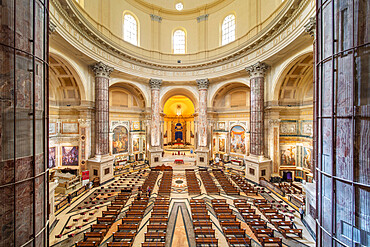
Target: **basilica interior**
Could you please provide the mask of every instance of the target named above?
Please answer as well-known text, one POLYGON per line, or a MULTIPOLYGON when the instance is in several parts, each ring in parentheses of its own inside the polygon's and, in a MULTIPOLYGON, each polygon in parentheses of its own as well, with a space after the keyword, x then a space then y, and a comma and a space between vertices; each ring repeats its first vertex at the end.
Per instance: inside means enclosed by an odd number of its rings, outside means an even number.
POLYGON ((1 88, 0 141, 0 246, 105 247, 164 247, 325 246, 370 246, 370 210, 369 29, 370 2, 362 0, 103 0, 1 0, 0 5, 1 88))

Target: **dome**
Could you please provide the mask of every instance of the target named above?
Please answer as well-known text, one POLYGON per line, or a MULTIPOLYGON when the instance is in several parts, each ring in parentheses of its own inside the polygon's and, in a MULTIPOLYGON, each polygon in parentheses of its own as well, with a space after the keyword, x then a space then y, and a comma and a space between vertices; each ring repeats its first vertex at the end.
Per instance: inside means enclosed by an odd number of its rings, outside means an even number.
POLYGON ((89 1, 79 0, 64 0, 69 6, 79 20, 79 24, 96 35, 115 49, 135 58, 135 60, 166 67, 181 67, 202 66, 206 64, 215 63, 240 53, 247 49, 251 49, 258 39, 264 40, 263 36, 271 30, 276 30, 282 23, 279 19, 284 18, 292 12, 300 1, 264 0, 262 9, 260 1, 230 0, 168 0, 107 0, 103 2, 96 0, 89 1), (176 9, 176 5, 184 7, 180 10, 176 9))

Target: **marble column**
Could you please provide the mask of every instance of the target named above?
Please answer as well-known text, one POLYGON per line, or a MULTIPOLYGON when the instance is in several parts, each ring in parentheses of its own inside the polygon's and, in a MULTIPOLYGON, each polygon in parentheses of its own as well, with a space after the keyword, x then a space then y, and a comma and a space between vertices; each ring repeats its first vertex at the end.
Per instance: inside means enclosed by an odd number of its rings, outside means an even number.
POLYGON ((150 144, 151 142, 150 149, 150 163, 153 167, 161 164, 162 155, 161 140, 160 142, 161 135, 161 131, 162 125, 161 127, 160 104, 160 88, 162 83, 162 79, 155 79, 151 78, 149 81, 149 85, 151 89, 151 102, 152 114, 151 119, 150 144))
POLYGON ((251 94, 251 98, 250 127, 251 138, 250 149, 250 154, 258 156, 263 156, 264 144, 264 90, 264 76, 268 66, 265 63, 259 62, 255 64, 246 68, 246 71, 250 73, 251 94))
MULTIPOLYGON (((312 144, 313 148, 312 153, 312 163, 310 169, 314 179, 316 179, 316 166, 318 159, 317 153, 318 147, 318 138, 317 131, 318 127, 317 118, 316 118, 319 110, 318 107, 319 106, 317 102, 318 94, 320 92, 316 79, 316 71, 317 70, 313 69, 313 80, 314 84, 313 88, 314 92, 313 97, 313 137, 312 144)), ((316 17, 311 17, 308 23, 304 26, 306 33, 310 34, 310 35, 313 39, 313 49, 314 59, 314 63, 315 65, 317 60, 316 53, 316 17)), ((306 203, 306 207, 310 206, 306 203)), ((312 221, 312 225, 314 225, 312 221)))
POLYGON ((90 177, 90 181, 96 178, 99 178, 100 183, 104 183, 113 179, 113 167, 114 157, 109 154, 109 81, 110 75, 113 70, 113 68, 101 62, 99 62, 92 66, 92 69, 95 75, 95 157, 88 160, 88 168, 90 177))
POLYGON ((161 129, 160 114, 159 97, 160 99, 160 88, 162 83, 162 79, 153 79, 153 78, 149 80, 149 84, 151 89, 151 105, 152 111, 151 132, 151 146, 154 147, 160 147, 160 133, 161 129))
POLYGON ((207 147, 207 94, 209 84, 209 80, 207 79, 197 79, 196 81, 198 86, 199 92, 199 100, 198 121, 198 147, 207 147))
POLYGON ((264 154, 264 76, 268 66, 265 63, 259 62, 255 64, 246 68, 246 70, 250 75, 251 95, 250 128, 250 155, 246 157, 246 177, 252 181, 259 183, 259 179, 263 177, 267 180, 269 180, 271 176, 272 171, 271 160, 267 159, 264 154))
POLYGON ((96 149, 95 155, 105 155, 109 153, 109 78, 113 68, 100 62, 99 62, 92 67, 95 74, 95 127, 96 149))
POLYGON ((197 165, 202 166, 208 166, 209 154, 208 141, 207 110, 207 96, 209 83, 209 79, 197 79, 196 81, 198 86, 199 92, 199 102, 197 128, 197 148, 196 153, 197 161, 197 165))

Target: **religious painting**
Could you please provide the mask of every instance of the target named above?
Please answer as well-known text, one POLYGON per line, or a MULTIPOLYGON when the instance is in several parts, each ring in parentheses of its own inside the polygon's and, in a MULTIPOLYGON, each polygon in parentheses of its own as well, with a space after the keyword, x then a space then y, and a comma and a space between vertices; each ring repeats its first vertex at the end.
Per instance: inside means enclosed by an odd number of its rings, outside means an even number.
POLYGON ((225 139, 223 138, 219 138, 219 151, 221 152, 225 152, 225 139))
POLYGON ((283 166, 290 165, 295 166, 296 164, 296 146, 292 146, 294 145, 290 146, 281 146, 280 150, 281 152, 281 161, 280 165, 283 166))
POLYGON ((48 167, 51 168, 56 167, 56 147, 52 147, 50 148, 49 149, 49 154, 48 167))
POLYGON ((146 149, 146 141, 143 137, 142 142, 142 147, 143 149, 141 150, 145 151, 146 149))
POLYGON ((133 138, 133 152, 138 152, 139 150, 139 138, 135 137, 137 138, 133 138))
POLYGON ((124 153, 128 152, 128 131, 126 127, 122 126, 117 126, 113 131, 113 154, 124 153))
POLYGON ((230 140, 230 152, 233 153, 245 154, 246 152, 245 135, 245 131, 243 127, 239 125, 237 125, 233 127, 230 132, 231 137, 230 140))
POLYGON ((216 152, 216 138, 213 138, 213 152, 216 152))
POLYGON ((78 166, 78 159, 79 157, 78 146, 63 146, 62 149, 62 165, 65 166, 78 166))
POLYGON ((312 161, 311 151, 313 151, 309 148, 305 147, 303 147, 303 167, 310 169, 311 169, 312 161))

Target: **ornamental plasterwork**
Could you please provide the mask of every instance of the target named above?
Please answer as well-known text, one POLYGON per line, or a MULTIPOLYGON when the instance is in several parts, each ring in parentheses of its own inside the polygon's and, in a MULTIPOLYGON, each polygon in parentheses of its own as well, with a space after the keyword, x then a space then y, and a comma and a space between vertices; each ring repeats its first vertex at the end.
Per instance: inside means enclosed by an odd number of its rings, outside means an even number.
POLYGON ((313 123, 311 122, 302 122, 301 134, 304 135, 311 136, 312 138, 313 134, 313 123))
POLYGON ((235 72, 240 71, 246 66, 262 56, 267 58, 285 47, 289 43, 284 43, 283 41, 298 33, 302 22, 309 16, 314 14, 315 9, 313 0, 292 0, 289 7, 282 12, 278 14, 279 20, 286 19, 283 21, 278 21, 267 30, 258 34, 254 40, 248 39, 245 44, 239 45, 240 49, 236 51, 228 56, 214 59, 208 58, 203 61, 196 64, 183 65, 163 64, 157 64, 147 59, 143 60, 138 57, 132 57, 132 52, 123 51, 121 47, 117 47, 97 31, 88 28, 83 19, 80 19, 82 15, 77 13, 76 7, 72 4, 72 0, 51 0, 50 10, 51 18, 58 26, 57 32, 71 42, 71 44, 88 56, 96 60, 101 59, 114 65, 115 69, 138 76, 150 77, 154 76, 162 78, 175 77, 174 80, 193 80, 202 75, 206 75, 212 78, 235 72))
POLYGON ((281 123, 280 126, 280 133, 283 134, 297 134, 297 126, 296 122, 291 122, 293 123, 281 123))
POLYGON ((119 126, 123 126, 127 128, 128 132, 129 130, 130 132, 129 123, 128 121, 111 121, 110 128, 110 132, 113 132, 114 129, 119 126))

